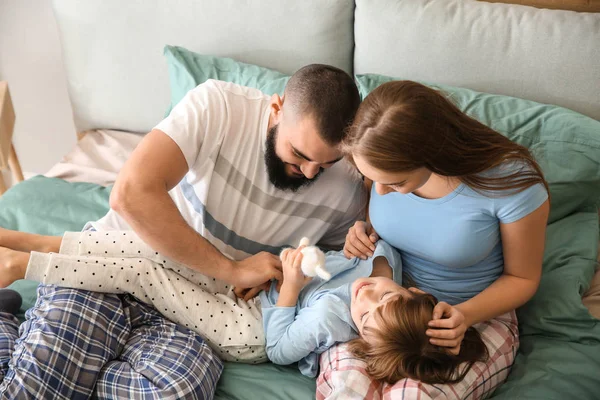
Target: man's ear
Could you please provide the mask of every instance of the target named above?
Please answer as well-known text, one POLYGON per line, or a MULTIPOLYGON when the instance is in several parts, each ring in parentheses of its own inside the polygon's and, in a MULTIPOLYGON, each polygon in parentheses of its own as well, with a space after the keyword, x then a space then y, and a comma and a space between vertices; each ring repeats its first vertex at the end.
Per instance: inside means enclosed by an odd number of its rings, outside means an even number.
POLYGON ((271 118, 273 125, 279 124, 282 117, 282 111, 284 99, 284 96, 281 97, 276 93, 271 96, 270 102, 271 118))

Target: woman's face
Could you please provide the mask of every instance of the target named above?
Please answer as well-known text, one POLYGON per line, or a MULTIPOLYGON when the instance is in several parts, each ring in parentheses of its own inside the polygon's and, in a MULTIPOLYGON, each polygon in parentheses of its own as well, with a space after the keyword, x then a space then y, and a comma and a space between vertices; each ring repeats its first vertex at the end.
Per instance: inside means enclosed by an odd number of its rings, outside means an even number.
POLYGON ((405 297, 412 297, 413 295, 409 290, 402 287, 389 278, 381 277, 358 278, 352 285, 351 292, 351 316, 361 335, 364 337, 363 332, 364 328, 367 327, 377 330, 378 326, 374 313, 376 309, 387 302, 400 296, 405 297))
POLYGON ((384 195, 391 192, 396 192, 404 194, 412 193, 422 187, 429 179, 432 173, 427 169, 423 167, 409 172, 388 172, 377 169, 368 164, 361 156, 354 155, 353 158, 356 165, 360 172, 374 183, 376 192, 380 195, 384 195))

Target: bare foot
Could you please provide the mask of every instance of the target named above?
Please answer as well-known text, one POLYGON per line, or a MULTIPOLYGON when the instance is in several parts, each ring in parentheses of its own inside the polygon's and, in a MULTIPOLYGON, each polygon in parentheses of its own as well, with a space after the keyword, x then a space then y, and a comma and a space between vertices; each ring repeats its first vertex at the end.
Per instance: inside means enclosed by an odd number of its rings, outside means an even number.
POLYGON ((5 288, 17 280, 24 279, 27 266, 31 255, 28 253, 17 251, 3 247, 0 247, 0 288, 5 288))
POLYGON ((26 252, 36 251, 41 252, 59 252, 62 239, 61 237, 40 235, 6 229, 0 227, 0 246, 19 251, 26 252))

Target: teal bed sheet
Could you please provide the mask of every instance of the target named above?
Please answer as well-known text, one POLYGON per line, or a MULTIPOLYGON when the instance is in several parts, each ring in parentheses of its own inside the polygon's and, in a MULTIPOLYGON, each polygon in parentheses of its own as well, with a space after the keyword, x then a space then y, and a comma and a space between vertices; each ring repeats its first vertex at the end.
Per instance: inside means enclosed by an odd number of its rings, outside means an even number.
MULTIPOLYGON (((19 184, 0 197, 0 226, 5 228, 48 235, 61 235, 66 231, 80 231, 86 222, 99 219, 107 212, 110 189, 88 183, 69 183, 59 179, 38 176, 19 184)), ((295 366, 284 367, 271 364, 251 365, 225 363, 225 368, 217 389, 215 399, 224 400, 253 400, 278 399, 301 400, 314 399, 316 390, 315 380, 302 376, 295 366)), ((24 301, 19 318, 24 319, 23 312, 35 304, 37 282, 22 280, 10 286, 22 294, 24 301)))
POLYGON ((593 317, 581 302, 581 297, 588 288, 596 263, 598 240, 598 211, 594 208, 578 212, 552 223, 548 227, 542 279, 539 290, 531 301, 517 311, 521 344, 515 363, 506 383, 496 392, 494 398, 503 400, 522 399, 600 399, 600 321, 593 317))
MULTIPOLYGON (((514 367, 507 381, 495 394, 495 399, 597 399, 600 395, 600 324, 581 303, 581 294, 587 289, 595 267, 599 230, 596 208, 590 207, 572 213, 548 225, 543 277, 540 288, 534 298, 518 311, 520 325, 521 345, 514 367)), ((87 183, 68 183, 61 180, 38 176, 17 185, 0 198, 0 227, 44 234, 60 235, 66 230, 79 231, 87 221, 100 218, 107 210, 110 189, 87 183)), ((294 367, 281 367, 270 364, 258 365, 227 364, 217 390, 217 399, 247 400, 260 399, 312 399, 315 395, 315 381, 302 376, 294 367)), ((12 286, 23 295, 25 300, 22 311, 32 306, 35 301, 36 282, 19 281, 12 286)))

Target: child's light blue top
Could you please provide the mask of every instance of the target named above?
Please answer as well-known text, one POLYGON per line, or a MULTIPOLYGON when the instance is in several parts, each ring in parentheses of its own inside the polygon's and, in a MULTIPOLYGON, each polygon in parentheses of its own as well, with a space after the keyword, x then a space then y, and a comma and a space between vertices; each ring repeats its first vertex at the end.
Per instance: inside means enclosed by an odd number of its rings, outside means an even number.
POLYGON ((301 290, 296 307, 275 307, 279 294, 273 284, 269 291, 260 293, 266 342, 267 355, 273 363, 285 365, 298 362, 300 371, 306 376, 315 377, 318 371, 318 355, 338 342, 345 342, 358 337, 357 329, 352 320, 350 312, 351 285, 356 279, 371 276, 374 258, 381 256, 385 257, 392 268, 394 281, 401 285, 402 269, 400 255, 389 244, 379 240, 373 257, 363 261, 357 258, 347 260, 342 252, 327 252, 326 257, 326 268, 333 276, 328 282, 316 277, 301 290))
MULTIPOLYGON (((481 292, 502 275, 504 266, 500 224, 511 224, 538 209, 549 197, 543 185, 537 184, 518 193, 510 192, 492 192, 485 196, 462 183, 457 189, 443 198, 435 199, 425 199, 412 194, 401 194, 397 192, 380 195, 372 187, 369 214, 374 228, 381 238, 401 252, 403 271, 416 287, 437 297, 439 301, 457 304, 467 300, 481 292)), ((504 165, 485 173, 494 176, 505 175, 517 165, 513 163, 504 165)))

